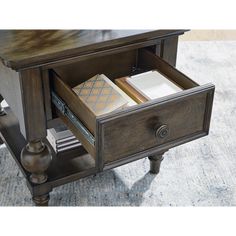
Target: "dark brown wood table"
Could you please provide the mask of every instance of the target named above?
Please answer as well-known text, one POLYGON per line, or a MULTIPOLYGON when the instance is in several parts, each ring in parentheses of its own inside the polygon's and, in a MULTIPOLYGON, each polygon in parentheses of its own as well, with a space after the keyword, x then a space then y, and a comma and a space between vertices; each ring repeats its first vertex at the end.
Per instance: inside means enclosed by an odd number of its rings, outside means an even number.
POLYGON ((209 134, 209 129, 214 89, 214 85, 208 84, 200 86, 175 68, 178 38, 186 30, 73 30, 69 31, 59 30, 52 31, 44 30, 35 30, 25 31, 8 30, 0 32, 0 101, 5 99, 9 106, 4 109, 0 106, 0 130, 1 138, 8 148, 25 177, 35 205, 48 205, 49 195, 53 188, 105 170, 113 168, 147 156, 149 156, 151 173, 158 173, 164 152, 173 147, 209 134), (176 94, 118 111, 93 119, 72 91, 72 87, 98 73, 105 73, 111 80, 136 73, 141 70, 157 69, 182 87, 183 91, 176 94), (83 144, 78 150, 59 157, 55 154, 46 139, 47 129, 53 126, 59 118, 63 121, 83 144))

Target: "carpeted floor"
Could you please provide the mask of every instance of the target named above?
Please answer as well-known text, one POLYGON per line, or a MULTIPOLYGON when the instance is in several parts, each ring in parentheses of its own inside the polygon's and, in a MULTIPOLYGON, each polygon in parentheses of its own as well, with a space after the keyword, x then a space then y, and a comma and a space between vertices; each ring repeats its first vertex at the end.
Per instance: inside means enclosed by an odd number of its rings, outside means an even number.
MULTIPOLYGON (((149 174, 149 162, 146 158, 106 172, 54 189, 51 195, 50 205, 59 206, 236 206, 236 103, 236 41, 202 42, 181 42, 179 46, 177 67, 196 81, 201 84, 212 82, 216 85, 216 89, 210 135, 203 138, 175 148, 166 153, 162 164, 161 173, 157 176, 149 174)), ((29 192, 22 176, 5 146, 0 146, 0 206, 28 206, 32 205, 29 192)))

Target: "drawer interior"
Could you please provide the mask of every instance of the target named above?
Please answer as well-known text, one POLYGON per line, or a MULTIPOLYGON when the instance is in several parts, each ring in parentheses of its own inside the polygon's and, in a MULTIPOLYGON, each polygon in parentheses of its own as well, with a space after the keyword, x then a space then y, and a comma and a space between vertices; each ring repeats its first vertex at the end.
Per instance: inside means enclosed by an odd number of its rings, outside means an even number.
POLYGON ((137 64, 137 60, 138 50, 132 50, 116 54, 108 55, 78 62, 67 65, 54 68, 54 70, 58 75, 62 81, 68 85, 68 86, 73 87, 89 79, 97 74, 104 74, 113 81, 117 78, 124 76, 133 74, 137 64))
MULTIPOLYGON (((127 76, 130 76, 152 70, 156 70, 184 90, 196 87, 198 84, 157 56, 151 51, 145 48, 135 49, 120 53, 103 56, 57 67, 53 69, 51 74, 53 78, 52 87, 61 98, 88 129, 92 135, 95 135, 96 125, 96 120, 93 113, 81 100, 72 89, 74 87, 82 83, 97 74, 103 74, 109 78, 115 84, 115 79, 127 76)), ((128 106, 121 109, 124 110, 131 108, 128 106)), ((139 107, 140 104, 134 105, 139 107)))
POLYGON ((154 69, 157 70, 178 85, 184 89, 188 89, 199 85, 193 81, 185 75, 178 71, 167 63, 154 54, 150 51, 144 48, 145 49, 138 49, 96 58, 88 60, 82 61, 68 65, 58 67, 54 68, 54 70, 63 82, 72 88, 77 85, 87 80, 93 76, 97 74, 105 74, 108 78, 114 82, 115 79, 126 76, 130 76, 150 70, 154 69))
POLYGON ((55 109, 56 115, 60 117, 81 142, 85 148, 95 159, 103 169, 103 160, 105 164, 120 160, 128 156, 131 158, 138 153, 142 153, 142 157, 154 151, 157 146, 164 145, 167 149, 179 143, 184 143, 194 138, 206 135, 208 131, 214 90, 214 85, 200 86, 195 82, 156 55, 148 49, 142 48, 115 54, 108 55, 53 68, 51 75, 52 79, 52 89, 62 100, 90 133, 95 140, 92 144, 83 132, 76 127, 73 122, 55 109), (164 98, 154 100, 128 107, 123 108, 122 111, 115 111, 94 118, 94 115, 73 91, 72 88, 98 74, 104 74, 114 82, 118 78, 134 75, 151 70, 156 70, 181 87, 183 91, 177 93, 164 98), (168 123, 171 131, 176 130, 168 138, 161 140, 157 140, 154 133, 155 124, 168 123), (119 137, 121 133, 125 138, 124 140, 119 137), (185 119, 187 113, 191 119, 185 119))

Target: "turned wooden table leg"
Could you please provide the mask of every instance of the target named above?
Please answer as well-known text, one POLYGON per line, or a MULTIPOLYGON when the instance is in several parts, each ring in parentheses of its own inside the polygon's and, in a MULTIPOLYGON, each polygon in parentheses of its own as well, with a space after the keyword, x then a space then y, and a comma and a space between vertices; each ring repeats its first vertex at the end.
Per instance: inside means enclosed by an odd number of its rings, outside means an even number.
MULTIPOLYGON (((36 140, 38 141, 30 142, 28 143, 21 153, 21 162, 23 166, 27 171, 31 173, 30 177, 30 181, 35 184, 41 184, 46 182, 48 177, 47 176, 46 171, 48 168, 52 159, 51 151, 50 151, 49 147, 40 140, 36 140)), ((49 193, 47 193, 42 195, 34 196, 32 198, 34 202, 37 206, 46 206, 48 205, 49 197, 49 193)))
POLYGON ((50 198, 50 197, 49 193, 46 194, 38 196, 33 196, 32 199, 36 206, 48 206, 48 205, 50 198))
POLYGON ((164 159, 163 154, 164 156, 164 151, 163 153, 159 153, 148 157, 150 161, 150 173, 154 174, 158 174, 160 172, 160 168, 162 160, 164 159))
POLYGON ((34 142, 29 142, 23 150, 22 149, 21 156, 21 162, 23 166, 27 171, 31 173, 30 179, 32 183, 39 184, 43 183, 47 181, 47 176, 45 172, 48 168, 50 164, 52 158, 51 153, 49 147, 40 140, 38 140, 34 142))
POLYGON ((47 136, 47 119, 45 111, 43 83, 42 72, 40 68, 31 68, 29 69, 21 70, 19 73, 19 81, 21 93, 21 104, 23 111, 23 116, 20 121, 20 130, 23 136, 24 136, 28 143, 23 149, 21 153, 21 161, 22 165, 27 171, 31 173, 29 180, 32 184, 31 188, 34 188, 34 184, 35 185, 40 185, 35 188, 39 189, 35 192, 31 191, 33 200, 36 205, 46 205, 49 199, 49 194, 45 188, 39 186, 42 184, 46 182, 48 177, 46 171, 50 164, 52 157, 51 152, 48 146, 41 141, 47 136))

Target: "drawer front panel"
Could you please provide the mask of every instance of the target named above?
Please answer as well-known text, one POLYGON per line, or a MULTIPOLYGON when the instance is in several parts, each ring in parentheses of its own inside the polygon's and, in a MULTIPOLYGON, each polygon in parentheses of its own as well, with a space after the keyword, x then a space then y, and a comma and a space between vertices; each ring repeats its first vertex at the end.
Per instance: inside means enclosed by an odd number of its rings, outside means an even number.
POLYGON ((105 165, 122 159, 137 154, 148 151, 149 150, 162 147, 163 149, 167 149, 177 144, 186 142, 190 140, 192 136, 202 134, 202 136, 208 133, 209 126, 207 125, 210 119, 210 114, 214 89, 214 86, 208 85, 209 86, 199 87, 186 91, 178 96, 174 95, 172 99, 168 97, 164 100, 157 103, 154 101, 143 106, 129 111, 117 113, 103 119, 97 120, 97 123, 99 135, 98 146, 100 159, 103 159, 103 164, 105 165))
MULTIPOLYGON (((172 66, 148 50, 140 49, 120 55, 121 54, 113 55, 111 61, 105 61, 103 66, 104 70, 106 65, 112 65, 107 67, 107 73, 110 75, 114 74, 114 78, 118 75, 131 75, 133 66, 144 71, 155 69, 183 88, 184 90, 178 93, 141 104, 127 108, 121 111, 116 111, 97 117, 91 113, 87 106, 79 99, 72 89, 78 75, 78 82, 88 76, 82 76, 85 71, 78 73, 78 70, 73 69, 70 73, 75 73, 74 77, 70 76, 66 77, 66 70, 58 76, 56 73, 51 73, 52 89, 62 100, 74 115, 86 128, 91 133, 95 140, 95 145, 92 145, 74 122, 63 114, 57 111, 57 113, 81 142, 85 148, 95 159, 100 170, 117 166, 170 148, 203 136, 208 134, 210 121, 214 89, 214 85, 206 85, 200 86, 192 80, 172 66), (127 57, 123 66, 117 66, 122 56, 127 57)), ((82 63, 79 68, 82 70, 84 64, 89 68, 91 61, 87 61, 82 63)), ((98 57, 95 64, 102 65, 98 57)), ((98 73, 97 69, 94 69, 93 73, 98 73)))

